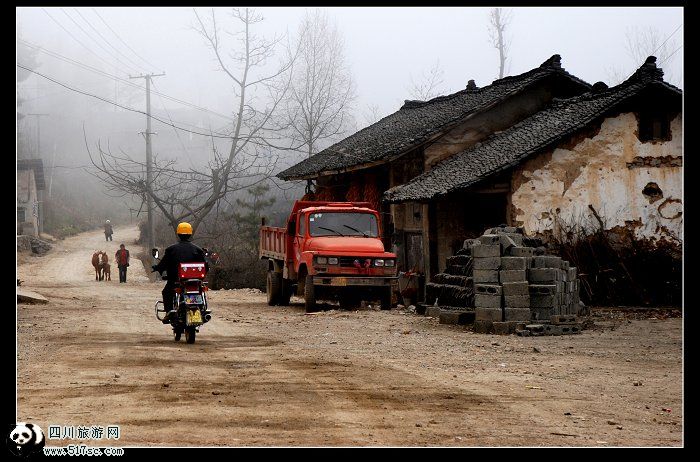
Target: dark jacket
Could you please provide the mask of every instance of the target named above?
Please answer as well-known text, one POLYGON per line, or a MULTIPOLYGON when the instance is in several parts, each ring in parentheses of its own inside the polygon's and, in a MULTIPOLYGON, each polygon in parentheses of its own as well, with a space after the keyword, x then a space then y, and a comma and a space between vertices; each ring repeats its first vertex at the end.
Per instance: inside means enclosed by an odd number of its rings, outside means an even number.
POLYGON ((205 263, 205 267, 208 272, 209 267, 207 263, 202 249, 189 241, 181 241, 166 248, 163 257, 159 263, 154 267, 155 271, 162 272, 167 270, 167 280, 173 282, 178 280, 178 271, 180 263, 205 263))
POLYGON ((113 233, 112 224, 105 224, 104 227, 104 233, 108 235, 114 234, 113 233))

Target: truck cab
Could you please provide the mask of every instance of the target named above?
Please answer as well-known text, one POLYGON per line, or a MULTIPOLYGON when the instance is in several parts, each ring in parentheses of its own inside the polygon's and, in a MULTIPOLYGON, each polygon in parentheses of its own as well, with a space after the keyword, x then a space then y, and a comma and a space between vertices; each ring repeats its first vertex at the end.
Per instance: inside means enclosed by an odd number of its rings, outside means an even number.
POLYGON ((321 202, 297 201, 289 216, 286 229, 262 226, 261 230, 260 257, 268 260, 268 304, 289 304, 289 297, 294 293, 304 297, 307 311, 315 311, 316 299, 337 300, 342 306, 349 307, 364 301, 378 300, 383 309, 390 309, 393 288, 396 282, 396 254, 385 251, 381 236, 381 222, 379 213, 368 203, 356 202, 321 202))

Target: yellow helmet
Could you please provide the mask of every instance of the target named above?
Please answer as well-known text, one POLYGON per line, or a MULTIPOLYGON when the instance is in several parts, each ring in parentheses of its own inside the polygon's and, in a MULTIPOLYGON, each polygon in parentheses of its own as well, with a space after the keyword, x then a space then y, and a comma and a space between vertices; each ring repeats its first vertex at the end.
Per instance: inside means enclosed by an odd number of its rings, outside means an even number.
POLYGON ((189 223, 185 222, 181 222, 177 227, 177 229, 176 234, 181 235, 192 235, 193 233, 192 227, 189 223))

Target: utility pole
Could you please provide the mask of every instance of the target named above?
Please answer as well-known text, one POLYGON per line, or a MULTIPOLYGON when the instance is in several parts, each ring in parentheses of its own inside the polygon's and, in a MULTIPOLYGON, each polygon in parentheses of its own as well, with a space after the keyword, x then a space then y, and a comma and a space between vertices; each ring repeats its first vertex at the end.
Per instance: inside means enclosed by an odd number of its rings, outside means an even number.
MULTIPOLYGON (((43 231, 44 206, 43 203, 43 190, 37 190, 38 208, 38 234, 40 235, 43 231)), ((40 125, 41 117, 50 116, 46 113, 29 113, 28 116, 33 116, 37 118, 36 126, 37 128, 37 151, 36 158, 41 159, 41 143, 40 145, 41 136, 40 125)))
POLYGON ((151 135, 151 115, 150 92, 150 85, 152 77, 164 76, 165 72, 158 74, 144 74, 137 76, 130 76, 131 79, 142 78, 146 80, 146 100, 147 126, 145 135, 146 143, 146 166, 147 200, 147 209, 148 231, 149 236, 148 240, 150 249, 155 248, 155 235, 153 209, 153 201, 150 193, 152 186, 152 168, 151 135))

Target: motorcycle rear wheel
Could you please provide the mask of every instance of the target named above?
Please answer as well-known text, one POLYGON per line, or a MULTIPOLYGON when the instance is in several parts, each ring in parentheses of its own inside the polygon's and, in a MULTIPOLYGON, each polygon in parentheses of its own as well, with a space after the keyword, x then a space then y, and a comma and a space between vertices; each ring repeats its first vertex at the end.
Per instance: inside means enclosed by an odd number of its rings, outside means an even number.
POLYGON ((196 333, 196 328, 194 327, 186 327, 185 330, 185 335, 186 343, 191 344, 195 343, 196 333))

